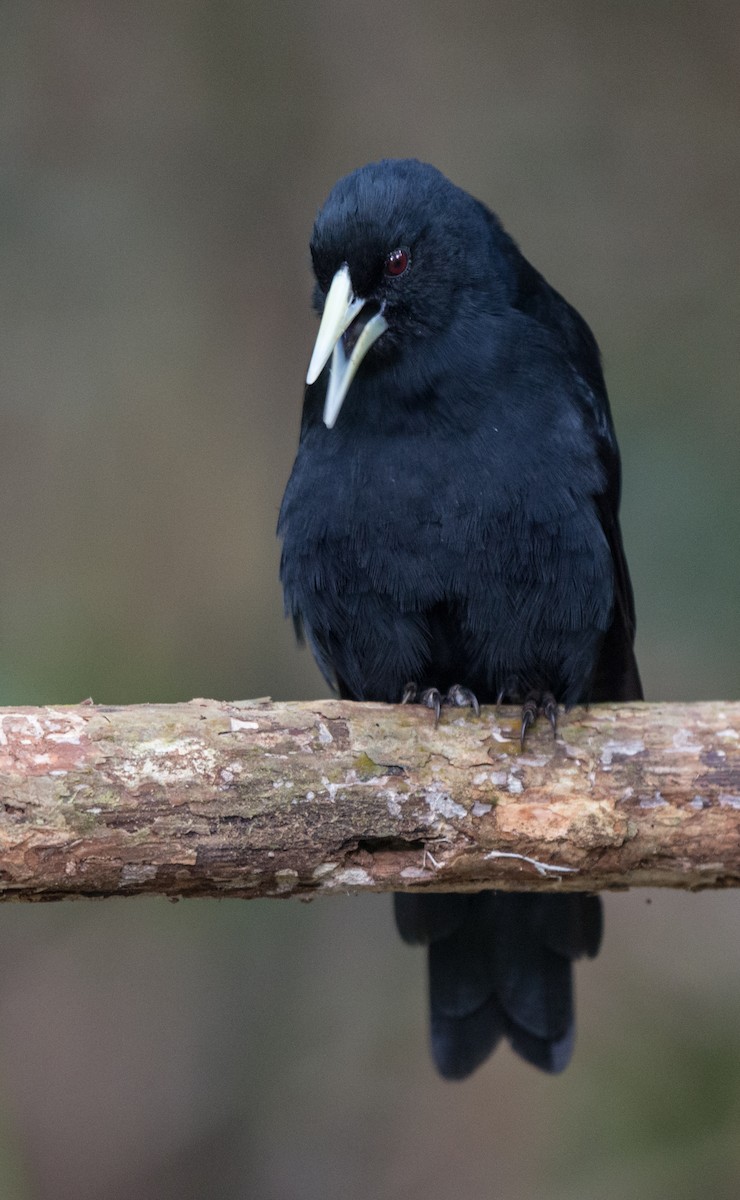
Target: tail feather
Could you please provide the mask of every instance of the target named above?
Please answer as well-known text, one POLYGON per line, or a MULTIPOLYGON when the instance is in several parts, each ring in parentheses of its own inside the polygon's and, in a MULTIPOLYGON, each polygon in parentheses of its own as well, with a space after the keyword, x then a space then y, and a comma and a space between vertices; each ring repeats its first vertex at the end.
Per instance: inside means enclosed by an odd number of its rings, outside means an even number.
POLYGON ((474 1072, 490 1055, 506 1032, 506 1023, 496 997, 492 997, 472 1013, 462 1016, 448 1016, 432 1008, 431 1019, 431 1040, 432 1056, 437 1069, 444 1078, 451 1080, 462 1080, 474 1072))
POLYGON ((495 949, 496 969, 495 987, 498 999, 512 1026, 534 1037, 549 1041, 559 1040, 566 1034, 573 1021, 573 996, 571 962, 554 953, 542 945, 523 944, 506 946, 506 938, 503 946, 495 949))
POLYGON ((575 960, 583 956, 593 958, 598 954, 603 934, 603 909, 598 897, 579 894, 563 894, 539 898, 546 901, 546 922, 543 934, 547 946, 564 957, 575 960))
MULTIPOLYGON (((482 903, 474 895, 467 915, 457 929, 446 936, 431 942, 428 953, 430 1003, 432 1012, 451 1017, 465 1017, 479 1009, 489 998, 497 993, 496 978, 496 963, 491 949, 496 943, 497 922, 495 904, 482 903)), ((484 893, 487 899, 492 894, 484 893)))
POLYGON ((462 924, 468 914, 474 896, 466 893, 431 893, 427 895, 412 893, 395 893, 394 900, 396 925, 403 940, 410 945, 426 945, 453 932, 462 924))
POLYGON ((483 1062, 504 1035, 520 1056, 549 1073, 564 1069, 572 1053, 574 1034, 572 960, 597 953, 601 934, 601 907, 598 898, 579 894, 548 895, 487 892, 470 895, 395 895, 396 921, 405 941, 429 944, 429 974, 433 1056, 442 1076, 462 1079, 483 1062))
POLYGON ((568 1064, 573 1052, 575 1037, 575 1021, 571 1020, 569 1027, 559 1039, 546 1039, 535 1037, 512 1024, 509 1030, 508 1037, 513 1050, 526 1061, 547 1073, 554 1074, 562 1072, 568 1064))

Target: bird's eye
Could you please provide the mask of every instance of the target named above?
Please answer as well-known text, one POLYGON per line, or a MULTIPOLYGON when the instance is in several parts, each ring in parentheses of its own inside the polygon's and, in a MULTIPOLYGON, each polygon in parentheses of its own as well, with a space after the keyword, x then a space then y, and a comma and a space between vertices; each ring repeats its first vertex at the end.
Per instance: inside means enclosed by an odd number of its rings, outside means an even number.
POLYGON ((409 255, 408 251, 402 248, 396 248, 388 254, 384 264, 384 272, 386 276, 396 277, 402 275, 408 267, 409 263, 409 255))

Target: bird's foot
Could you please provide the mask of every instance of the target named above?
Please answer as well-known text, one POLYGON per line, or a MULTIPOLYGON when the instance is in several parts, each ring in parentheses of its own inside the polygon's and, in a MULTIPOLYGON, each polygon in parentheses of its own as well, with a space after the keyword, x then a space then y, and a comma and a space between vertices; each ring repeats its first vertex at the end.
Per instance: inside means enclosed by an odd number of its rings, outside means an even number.
POLYGON ((480 715, 480 706, 477 698, 471 689, 458 684, 451 686, 443 700, 443 703, 452 707, 471 707, 476 717, 480 715))
POLYGON ((435 715, 435 728, 439 721, 443 699, 439 689, 432 687, 420 691, 415 681, 409 681, 404 688, 401 700, 401 704, 417 703, 433 710, 435 715))
POLYGON ((530 691, 526 697, 521 712, 521 730, 520 739, 521 749, 524 750, 528 730, 534 723, 539 713, 544 713, 550 723, 554 738, 557 733, 557 722, 558 706, 555 697, 549 692, 530 691))
POLYGON ((451 686, 444 697, 438 688, 432 687, 419 691, 418 686, 415 681, 409 681, 405 686, 402 696, 401 703, 419 703, 433 710, 435 714, 435 727, 439 722, 442 706, 457 707, 471 707, 477 717, 480 713, 480 706, 476 696, 471 690, 458 684, 451 686))

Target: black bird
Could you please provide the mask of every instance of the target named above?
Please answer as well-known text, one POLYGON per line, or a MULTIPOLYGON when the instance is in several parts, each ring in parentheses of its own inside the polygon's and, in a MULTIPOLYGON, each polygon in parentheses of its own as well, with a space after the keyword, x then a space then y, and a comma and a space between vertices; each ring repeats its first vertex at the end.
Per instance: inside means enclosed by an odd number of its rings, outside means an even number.
MULTIPOLYGON (((526 260, 491 211, 430 166, 414 160, 386 160, 363 167, 336 183, 316 221, 311 242, 320 326, 307 378, 299 449, 279 516, 286 609, 302 629, 325 676, 346 699, 392 702, 416 700, 438 711, 441 704, 513 703, 522 705, 522 737, 539 710, 555 724, 557 704, 642 698, 634 651, 634 607, 618 522, 621 468, 597 346, 587 324, 526 260)), ((465 1078, 504 1036, 524 1059, 552 1073, 566 1066, 573 1047, 572 959, 597 953, 601 932, 600 901, 589 896, 488 893, 473 895, 396 895, 396 922, 405 941, 429 944, 432 1055, 443 1077, 465 1078)))

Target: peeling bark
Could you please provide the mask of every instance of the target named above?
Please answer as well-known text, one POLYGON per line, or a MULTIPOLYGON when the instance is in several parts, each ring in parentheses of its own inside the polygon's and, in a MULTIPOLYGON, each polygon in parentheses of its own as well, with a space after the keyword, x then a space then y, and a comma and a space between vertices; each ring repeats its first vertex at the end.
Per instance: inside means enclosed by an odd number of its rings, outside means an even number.
POLYGON ((530 732, 525 753, 519 751, 519 719, 513 710, 484 709, 480 718, 447 710, 435 730, 431 713, 421 708, 331 701, 283 704, 260 700, 237 703, 197 700, 186 704, 113 708, 90 705, 0 710, 0 898, 31 900, 135 894, 261 897, 377 890, 600 890, 633 886, 716 887, 740 885, 740 703, 602 705, 562 714, 556 742, 543 720, 530 732))

